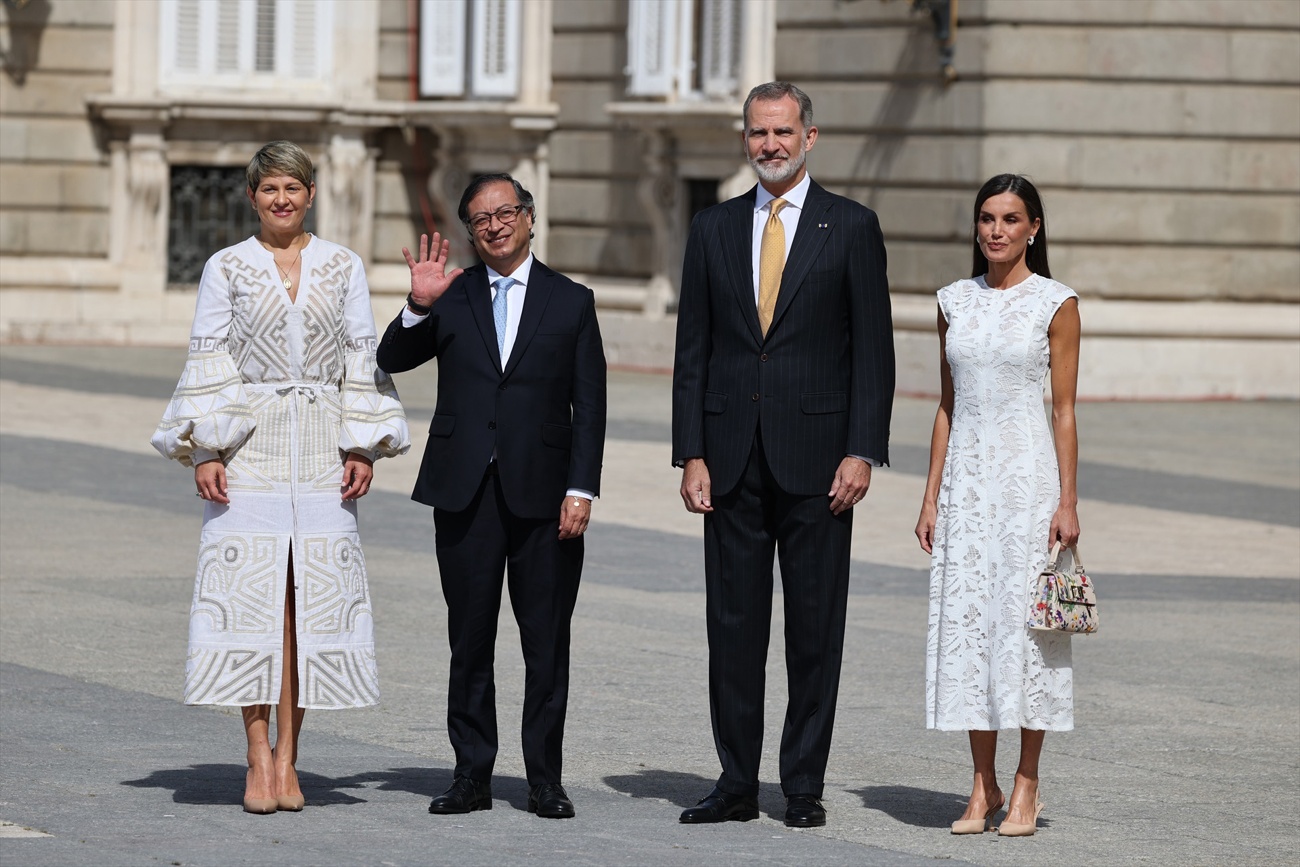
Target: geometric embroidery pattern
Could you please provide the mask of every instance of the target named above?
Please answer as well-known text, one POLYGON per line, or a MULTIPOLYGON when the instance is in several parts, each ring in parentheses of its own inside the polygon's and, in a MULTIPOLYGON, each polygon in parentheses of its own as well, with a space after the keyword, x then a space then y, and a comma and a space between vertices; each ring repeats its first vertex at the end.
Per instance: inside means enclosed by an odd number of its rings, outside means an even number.
POLYGON ((189 357, 174 395, 152 441, 161 453, 188 465, 204 451, 225 461, 231 503, 206 507, 192 605, 185 696, 186 704, 254 705, 278 702, 282 667, 284 598, 291 551, 295 575, 300 705, 307 708, 361 707, 376 704, 379 694, 368 583, 356 525, 356 505, 341 503, 342 453, 358 451, 373 459, 406 453, 410 434, 392 380, 375 365, 377 338, 362 264, 352 251, 314 237, 302 252, 303 279, 293 303, 274 274, 271 254, 253 238, 214 254, 201 277, 189 357))

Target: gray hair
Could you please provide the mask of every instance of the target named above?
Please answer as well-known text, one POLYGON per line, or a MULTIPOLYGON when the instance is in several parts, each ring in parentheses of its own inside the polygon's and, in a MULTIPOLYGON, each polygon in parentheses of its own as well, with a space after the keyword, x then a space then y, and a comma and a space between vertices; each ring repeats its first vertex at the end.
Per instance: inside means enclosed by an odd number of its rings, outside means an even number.
POLYGON ((744 103, 742 117, 747 127, 751 103, 758 101, 773 101, 788 97, 796 101, 800 110, 800 120, 805 131, 813 127, 813 109, 810 97, 798 87, 786 81, 773 81, 754 87, 749 93, 744 103))
POLYGON ((246 173, 249 190, 256 190, 264 177, 289 176, 310 187, 313 183, 314 167, 311 159, 301 147, 292 142, 281 140, 267 143, 259 149, 247 166, 246 173))
POLYGON ((507 172, 486 174, 478 176, 467 186, 460 200, 457 212, 459 219, 469 228, 469 217, 468 208, 473 199, 487 186, 494 183, 503 182, 510 183, 521 206, 535 219, 535 205, 534 198, 530 192, 523 187, 521 183, 507 172))

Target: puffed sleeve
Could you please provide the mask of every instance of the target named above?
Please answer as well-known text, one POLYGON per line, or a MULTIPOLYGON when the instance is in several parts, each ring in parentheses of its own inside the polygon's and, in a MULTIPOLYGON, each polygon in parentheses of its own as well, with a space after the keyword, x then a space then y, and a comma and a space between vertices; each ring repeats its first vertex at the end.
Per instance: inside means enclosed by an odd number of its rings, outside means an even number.
POLYGON ((377 366, 376 357, 378 343, 364 267, 354 253, 352 273, 344 304, 344 379, 341 387, 342 413, 339 448, 345 452, 361 454, 372 460, 404 454, 410 449, 410 437, 406 417, 391 377, 377 366))
POLYGON ((252 432, 256 424, 243 383, 228 347, 232 308, 230 282, 218 254, 207 262, 200 282, 188 357, 173 396, 151 440, 152 445, 164 456, 189 466, 220 458, 243 443, 252 432))

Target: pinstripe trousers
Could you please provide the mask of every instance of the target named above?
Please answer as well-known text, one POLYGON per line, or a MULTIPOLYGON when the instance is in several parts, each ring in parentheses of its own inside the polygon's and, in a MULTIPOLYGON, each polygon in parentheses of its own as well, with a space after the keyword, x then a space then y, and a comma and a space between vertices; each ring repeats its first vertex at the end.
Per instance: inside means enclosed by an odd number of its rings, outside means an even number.
POLYGON ((827 495, 792 495, 777 487, 758 434, 738 486, 725 494, 712 496, 713 511, 704 518, 710 709, 715 743, 723 769, 718 788, 739 795, 757 795, 762 744, 766 660, 770 633, 775 557, 779 563, 784 597, 785 643, 789 697, 780 747, 780 777, 784 794, 821 797, 833 728, 843 650, 847 600, 852 509, 834 516, 827 495))

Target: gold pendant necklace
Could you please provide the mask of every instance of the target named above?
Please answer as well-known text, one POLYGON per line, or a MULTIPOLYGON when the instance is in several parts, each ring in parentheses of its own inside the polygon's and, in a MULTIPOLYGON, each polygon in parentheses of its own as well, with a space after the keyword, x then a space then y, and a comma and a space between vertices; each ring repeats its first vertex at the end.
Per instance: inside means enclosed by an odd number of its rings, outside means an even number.
POLYGON ((283 285, 286 290, 292 290, 293 283, 289 275, 299 260, 301 253, 301 247, 294 260, 287 270, 281 267, 278 259, 273 255, 273 259, 278 270, 283 278, 283 285))

